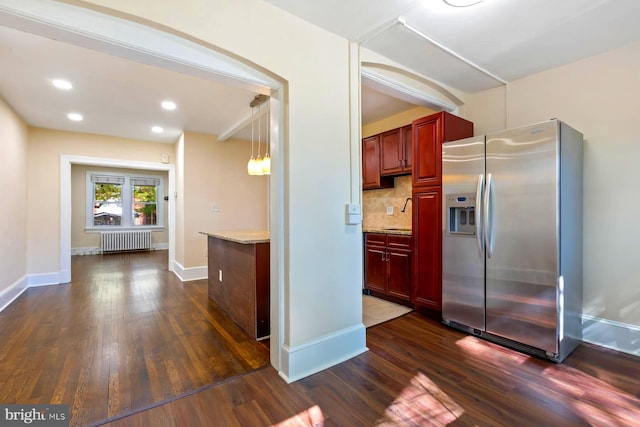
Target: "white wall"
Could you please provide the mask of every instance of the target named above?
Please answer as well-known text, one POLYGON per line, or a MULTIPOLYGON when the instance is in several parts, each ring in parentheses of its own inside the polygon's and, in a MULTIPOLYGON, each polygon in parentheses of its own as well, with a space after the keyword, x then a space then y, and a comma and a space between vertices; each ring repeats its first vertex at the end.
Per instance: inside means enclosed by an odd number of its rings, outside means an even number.
MULTIPOLYGON (((640 112, 640 42, 625 47, 512 82, 506 89, 500 88, 470 96, 461 112, 476 124, 477 134, 539 122, 556 117, 584 133, 584 313, 610 323, 617 328, 636 327, 636 338, 640 337, 640 269, 640 229, 636 213, 640 210, 639 186, 640 180, 640 138, 637 125, 640 112)), ((612 336, 606 339, 614 346, 621 345, 620 339, 612 336)), ((640 341, 636 341, 635 349, 640 356, 640 341)))
POLYGON ((115 14, 141 18, 147 24, 175 30, 234 54, 248 62, 256 64, 281 79, 285 83, 284 174, 285 202, 284 221, 284 323, 281 374, 290 380, 304 376, 365 350, 365 333, 362 323, 361 300, 362 262, 361 229, 357 226, 346 226, 344 222, 344 205, 351 200, 351 176, 359 180, 359 159, 351 160, 349 78, 349 42, 318 28, 259 0, 167 1, 90 0, 94 4, 113 9, 115 14))
POLYGON ((0 162, 0 185, 3 190, 2 204, 3 219, 0 224, 0 309, 14 297, 26 286, 27 262, 27 146, 27 127, 4 100, 0 97, 0 145, 1 149, 0 162))
POLYGON ((268 202, 268 176, 249 176, 247 172, 247 163, 251 154, 251 142, 231 139, 222 142, 218 141, 216 136, 189 132, 184 133, 184 157, 182 167, 184 171, 184 190, 183 194, 184 202, 184 241, 185 248, 184 259, 177 259, 186 268, 201 266, 206 266, 207 238, 199 232, 240 229, 251 230, 268 230, 267 218, 268 202), (211 204, 218 205, 219 212, 211 212, 211 204))

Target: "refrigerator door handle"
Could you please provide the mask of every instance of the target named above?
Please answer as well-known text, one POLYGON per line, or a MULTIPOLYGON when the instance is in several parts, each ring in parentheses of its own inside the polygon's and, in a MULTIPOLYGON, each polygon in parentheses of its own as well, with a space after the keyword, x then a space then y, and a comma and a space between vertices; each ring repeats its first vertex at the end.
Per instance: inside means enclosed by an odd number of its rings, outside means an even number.
POLYGON ((493 231, 492 210, 493 187, 493 183, 492 174, 487 174, 485 197, 484 198, 484 233, 487 257, 490 258, 493 256, 493 231))
POLYGON ((479 253, 480 257, 484 257, 484 239, 482 223, 483 214, 482 213, 482 203, 484 192, 484 174, 479 174, 478 177, 476 193, 475 205, 474 209, 476 213, 475 224, 476 239, 479 253))

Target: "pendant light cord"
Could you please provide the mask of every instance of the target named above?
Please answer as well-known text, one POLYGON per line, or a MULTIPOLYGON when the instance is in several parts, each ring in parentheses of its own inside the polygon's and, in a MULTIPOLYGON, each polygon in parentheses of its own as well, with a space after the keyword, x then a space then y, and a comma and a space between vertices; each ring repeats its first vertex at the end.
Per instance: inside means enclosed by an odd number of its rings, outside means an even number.
POLYGON ((258 129, 258 160, 260 157, 260 153, 261 149, 260 144, 261 146, 261 106, 262 104, 261 103, 258 107, 258 122, 259 120, 258 129))
POLYGON ((251 150, 252 148, 251 155, 252 160, 254 157, 254 112, 255 108, 253 107, 251 107, 251 125, 252 123, 251 130, 251 150))

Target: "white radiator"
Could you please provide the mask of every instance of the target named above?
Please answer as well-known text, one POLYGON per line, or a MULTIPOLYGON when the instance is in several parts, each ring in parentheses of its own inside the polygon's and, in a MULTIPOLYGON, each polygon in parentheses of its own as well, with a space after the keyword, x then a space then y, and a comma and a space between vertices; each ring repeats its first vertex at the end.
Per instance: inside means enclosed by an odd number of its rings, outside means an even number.
POLYGON ((146 250, 151 250, 151 231, 110 231, 108 232, 101 232, 101 248, 102 253, 111 252, 146 250))

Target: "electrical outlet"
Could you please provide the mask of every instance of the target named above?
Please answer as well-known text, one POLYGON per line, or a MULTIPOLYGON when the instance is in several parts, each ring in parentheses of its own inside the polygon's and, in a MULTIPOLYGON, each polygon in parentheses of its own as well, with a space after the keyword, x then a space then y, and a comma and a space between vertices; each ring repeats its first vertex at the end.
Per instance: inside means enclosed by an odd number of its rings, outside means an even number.
POLYGON ((386 214, 389 215, 393 215, 394 210, 393 207, 394 206, 387 206, 386 209, 386 214))

